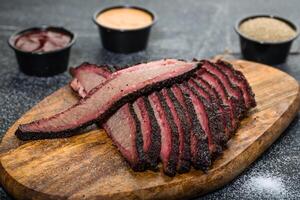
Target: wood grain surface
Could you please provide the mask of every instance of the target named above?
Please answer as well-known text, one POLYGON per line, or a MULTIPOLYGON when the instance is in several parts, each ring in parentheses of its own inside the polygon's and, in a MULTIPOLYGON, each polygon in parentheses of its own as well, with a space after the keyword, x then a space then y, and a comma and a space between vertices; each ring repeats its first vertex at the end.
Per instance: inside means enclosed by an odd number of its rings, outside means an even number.
POLYGON ((289 124, 298 112, 300 103, 299 86, 297 81, 283 72, 268 66, 239 60, 234 61, 238 69, 244 73, 256 95, 257 107, 249 112, 249 116, 243 120, 237 134, 228 142, 228 147, 220 157, 214 162, 212 168, 206 172, 193 170, 189 173, 177 175, 174 179, 164 175, 161 171, 157 172, 148 171, 144 172, 133 172, 127 165, 103 130, 93 127, 81 134, 70 138, 23 142, 17 139, 14 134, 19 124, 46 117, 63 110, 77 101, 76 97, 66 85, 39 103, 12 125, 5 135, 0 146, 0 179, 3 186, 15 199, 150 199, 180 199, 198 196, 220 187, 232 180, 246 168, 270 146, 279 136, 289 124))

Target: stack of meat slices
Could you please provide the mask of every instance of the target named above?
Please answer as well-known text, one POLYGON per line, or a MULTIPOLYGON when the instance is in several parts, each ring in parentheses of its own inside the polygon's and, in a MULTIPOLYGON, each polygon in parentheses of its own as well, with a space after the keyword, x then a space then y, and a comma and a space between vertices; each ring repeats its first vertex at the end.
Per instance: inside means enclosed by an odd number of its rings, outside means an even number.
POLYGON ((156 169, 160 160, 162 162, 163 170, 168 176, 174 176, 176 172, 181 173, 188 172, 192 166, 196 169, 207 169, 215 158, 220 154, 225 147, 227 142, 233 135, 239 125, 239 121, 245 116, 247 111, 256 106, 254 95, 247 81, 241 72, 234 69, 231 64, 223 61, 212 62, 205 60, 188 62, 172 59, 166 59, 135 65, 124 70, 116 71, 116 68, 108 66, 98 66, 84 62, 80 67, 70 69, 73 79, 70 84, 71 88, 82 98, 79 103, 66 111, 49 118, 40 120, 20 126, 15 134, 21 139, 38 139, 70 136, 80 127, 96 121, 99 125, 103 127, 131 168, 136 171, 143 171, 147 169, 156 169), (91 99, 98 100, 105 96, 111 96, 111 101, 115 101, 112 94, 103 92, 112 90, 112 88, 118 88, 118 93, 127 93, 118 100, 118 106, 111 104, 104 109, 104 103, 90 104, 91 99), (85 109, 93 110, 88 115, 81 115, 80 112, 85 112, 85 109), (120 77, 128 75, 126 81, 120 77), (79 115, 72 118, 69 113, 79 115), (128 92, 128 87, 135 89, 128 92), (86 120, 81 123, 82 118, 86 120), (106 90, 102 89, 107 86, 106 90))

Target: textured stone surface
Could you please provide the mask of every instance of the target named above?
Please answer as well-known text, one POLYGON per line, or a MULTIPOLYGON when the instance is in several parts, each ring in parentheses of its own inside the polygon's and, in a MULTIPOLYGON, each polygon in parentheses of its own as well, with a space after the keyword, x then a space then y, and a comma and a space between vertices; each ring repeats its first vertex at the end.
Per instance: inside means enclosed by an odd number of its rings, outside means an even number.
MULTIPOLYGON (((159 19, 152 31, 148 49, 142 52, 128 55, 113 54, 102 49, 96 26, 91 21, 92 14, 97 10, 105 6, 118 4, 124 1, 79 1, 65 1, 54 2, 49 0, 39 1, 3 0, 0 5, 0 135, 4 134, 8 127, 26 111, 35 104, 48 95, 68 82, 70 76, 66 73, 50 78, 36 78, 27 76, 19 72, 14 54, 7 45, 6 39, 15 31, 22 28, 45 24, 60 25, 70 29, 78 35, 77 42, 73 48, 70 60, 70 66, 77 65, 84 61, 122 65, 148 60, 170 57, 189 59, 194 57, 201 58, 213 56, 228 50, 238 57, 240 56, 238 38, 234 32, 233 26, 239 18, 256 13, 268 13, 288 18, 295 22, 299 21, 300 15, 299 11, 300 2, 296 0, 291 0, 287 2, 279 0, 269 1, 207 1, 183 1, 177 0, 145 1, 126 1, 126 3, 132 3, 152 9, 157 13, 159 19)), ((246 171, 225 187, 202 198, 204 199, 300 199, 300 119, 296 118, 282 136, 246 171)), ((295 41, 288 62, 278 67, 293 76, 300 81, 300 68, 299 41, 295 41)), ((0 199, 12 199, 0 187, 0 199)))

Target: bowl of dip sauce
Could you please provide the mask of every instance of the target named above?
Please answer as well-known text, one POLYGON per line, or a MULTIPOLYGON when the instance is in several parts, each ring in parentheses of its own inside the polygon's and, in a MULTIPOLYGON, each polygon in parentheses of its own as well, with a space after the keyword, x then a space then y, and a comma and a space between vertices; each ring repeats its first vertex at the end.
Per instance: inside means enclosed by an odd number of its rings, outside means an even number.
POLYGON ((235 27, 235 30, 239 36, 240 40, 241 52, 245 59, 263 63, 268 64, 280 64, 285 62, 288 56, 291 47, 293 42, 298 36, 298 29, 296 25, 290 21, 281 17, 269 15, 257 15, 244 18, 237 23, 235 27))
POLYGON ((48 27, 45 26, 41 27, 36 27, 23 30, 19 31, 15 33, 9 38, 8 43, 11 48, 15 51, 16 57, 21 71, 28 75, 37 76, 52 76, 66 71, 68 65, 70 50, 75 41, 75 34, 63 28, 59 27, 48 27))
POLYGON ((130 53, 140 51, 146 49, 151 28, 156 21, 156 15, 151 11, 147 9, 135 6, 115 6, 106 8, 96 12, 93 17, 93 22, 98 26, 99 32, 103 47, 108 50, 113 52, 120 53, 130 53))

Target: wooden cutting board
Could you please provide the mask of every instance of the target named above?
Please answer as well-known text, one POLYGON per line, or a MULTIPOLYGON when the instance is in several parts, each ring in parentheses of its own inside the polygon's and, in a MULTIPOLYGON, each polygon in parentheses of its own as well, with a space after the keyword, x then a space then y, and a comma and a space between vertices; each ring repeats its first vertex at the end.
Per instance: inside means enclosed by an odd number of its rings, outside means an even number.
POLYGON ((67 85, 46 98, 20 118, 6 133, 0 146, 0 175, 1 183, 10 194, 18 199, 178 199, 192 197, 206 193, 224 185, 236 177, 269 147, 279 136, 289 124, 298 112, 300 103, 299 86, 297 81, 285 73, 271 67, 255 63, 243 61, 235 61, 239 70, 245 74, 256 95, 257 107, 249 112, 249 117, 243 120, 236 136, 229 141, 228 147, 220 158, 215 161, 211 169, 206 173, 194 170, 188 173, 179 175, 173 178, 164 175, 161 171, 157 172, 150 171, 139 173, 133 172, 126 164, 103 130, 94 129, 70 138, 38 141, 22 142, 15 138, 14 132, 19 124, 49 116, 61 111, 73 104, 77 99, 67 85))

